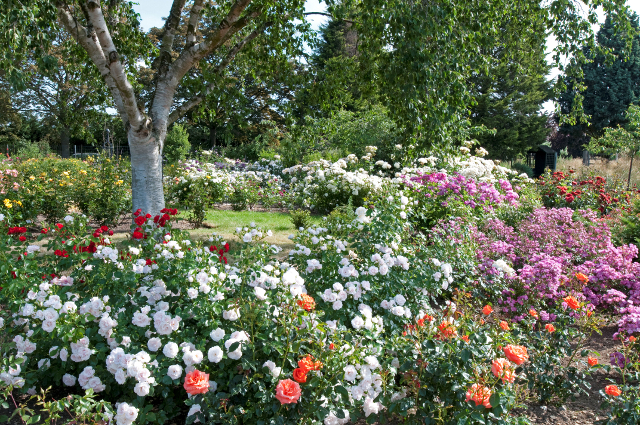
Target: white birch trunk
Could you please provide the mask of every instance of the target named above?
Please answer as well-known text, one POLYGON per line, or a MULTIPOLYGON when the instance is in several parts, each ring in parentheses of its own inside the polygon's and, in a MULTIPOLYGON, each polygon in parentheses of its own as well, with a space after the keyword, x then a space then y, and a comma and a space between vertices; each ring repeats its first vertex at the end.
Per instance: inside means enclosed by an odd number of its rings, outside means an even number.
POLYGON ((132 197, 133 211, 141 209, 144 214, 148 213, 155 217, 165 206, 163 186, 162 149, 167 130, 155 133, 147 137, 139 137, 131 128, 128 133, 129 144, 131 156, 132 178, 132 197))

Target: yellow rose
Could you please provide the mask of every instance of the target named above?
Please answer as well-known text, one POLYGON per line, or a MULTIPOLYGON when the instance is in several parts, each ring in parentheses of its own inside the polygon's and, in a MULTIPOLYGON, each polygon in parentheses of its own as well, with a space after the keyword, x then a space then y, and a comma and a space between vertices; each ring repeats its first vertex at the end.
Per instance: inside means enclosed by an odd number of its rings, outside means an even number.
POLYGON ((10 200, 8 199, 4 199, 4 203, 5 207, 10 209, 11 207, 12 209, 12 204, 10 200))
POLYGON ((33 176, 31 176, 28 178, 32 181, 35 180, 35 176, 31 175, 33 176))
POLYGON ((15 202, 20 206, 22 206, 21 200, 20 202, 19 200, 15 202))

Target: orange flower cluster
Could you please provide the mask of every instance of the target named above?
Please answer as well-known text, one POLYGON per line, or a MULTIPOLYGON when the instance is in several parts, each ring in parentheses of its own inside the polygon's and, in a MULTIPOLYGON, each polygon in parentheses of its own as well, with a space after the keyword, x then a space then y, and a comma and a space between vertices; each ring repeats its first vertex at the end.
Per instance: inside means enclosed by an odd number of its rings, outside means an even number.
POLYGON ((473 384, 471 388, 467 391, 466 396, 466 401, 469 402, 470 400, 475 402, 476 406, 482 405, 487 408, 491 408, 492 407, 489 401, 492 394, 492 392, 488 387, 478 384, 473 384))
POLYGON ((311 311, 315 308, 316 304, 314 299, 310 296, 306 294, 302 294, 301 293, 300 298, 302 298, 297 301, 297 304, 305 310, 310 312, 311 311))
POLYGON ((324 364, 318 360, 314 359, 314 356, 308 355, 298 362, 298 368, 294 369, 293 374, 294 380, 300 383, 305 383, 307 379, 307 372, 314 370, 320 370, 324 364))
POLYGON ((555 332, 556 329, 555 328, 552 324, 547 324, 546 323, 545 328, 549 333, 551 333, 555 332))
POLYGON ((436 335, 436 339, 448 339, 457 336, 457 331, 454 325, 451 323, 445 320, 438 327, 439 333, 440 334, 436 335))
POLYGON ((563 299, 563 300, 571 309, 576 310, 580 307, 580 305, 576 298, 572 296, 568 296, 564 298, 563 299))

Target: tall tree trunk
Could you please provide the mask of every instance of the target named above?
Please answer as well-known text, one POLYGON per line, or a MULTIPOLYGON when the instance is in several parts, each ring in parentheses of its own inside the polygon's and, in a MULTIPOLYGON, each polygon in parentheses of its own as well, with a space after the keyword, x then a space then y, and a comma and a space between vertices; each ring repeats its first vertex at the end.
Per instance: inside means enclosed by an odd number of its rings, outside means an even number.
POLYGON ((70 128, 66 126, 62 128, 60 135, 61 150, 61 154, 62 158, 69 158, 70 156, 70 128))
POLYGON ((132 195, 133 211, 140 209, 144 212, 156 216, 165 206, 163 187, 162 148, 166 131, 153 134, 144 138, 139 137, 130 129, 128 133, 128 138, 131 156, 132 178, 132 195))
POLYGON ((210 137, 211 149, 215 149, 217 142, 217 123, 213 121, 210 125, 210 137))

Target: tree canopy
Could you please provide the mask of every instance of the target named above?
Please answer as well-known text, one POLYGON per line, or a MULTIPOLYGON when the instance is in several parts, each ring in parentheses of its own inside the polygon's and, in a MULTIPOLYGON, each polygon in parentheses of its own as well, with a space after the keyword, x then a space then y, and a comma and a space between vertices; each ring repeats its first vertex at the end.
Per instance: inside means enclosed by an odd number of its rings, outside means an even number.
MULTIPOLYGON (((310 36, 303 0, 174 0, 163 28, 154 43, 143 32, 131 2, 88 0, 32 0, 27 7, 18 1, 11 0, 0 3, 0 45, 7 46, 0 57, 0 64, 13 86, 20 86, 26 79, 22 64, 29 60, 50 68, 55 62, 49 51, 61 27, 77 43, 79 56, 86 64, 95 67, 127 129, 132 161, 133 207, 156 213, 165 206, 162 188, 161 155, 168 126, 202 104, 225 80, 221 77, 231 64, 241 60, 260 65, 262 72, 276 72, 288 66, 303 53, 303 46, 310 36)), ((569 56, 569 64, 579 64, 584 56, 582 45, 595 46, 590 26, 597 21, 596 8, 601 6, 619 23, 621 34, 632 29, 625 19, 627 8, 622 0, 579 1, 575 0, 480 2, 473 0, 412 1, 400 0, 327 0, 328 13, 338 19, 349 18, 358 36, 359 77, 375 85, 391 116, 404 131, 407 142, 416 148, 447 148, 452 140, 464 134, 471 94, 465 82, 475 73, 485 71, 490 63, 490 50, 501 48, 510 55, 521 36, 544 38, 549 31, 560 41, 556 57, 559 64, 563 55, 569 56), (521 33, 502 34, 503 22, 519 21, 521 33)), ((580 76, 580 66, 567 66, 567 72, 580 76)))
MULTIPOLYGON (((630 47, 623 27, 609 14, 597 34, 597 43, 600 50, 585 46, 584 55, 589 61, 582 65, 583 78, 578 82, 586 88, 582 91, 584 113, 590 117, 574 127, 565 127, 564 131, 578 135, 583 134, 593 137, 601 137, 604 133, 606 128, 614 128, 627 122, 625 115, 630 104, 637 104, 640 99, 640 40, 638 16, 634 13, 628 15, 628 22, 635 33, 630 47), (608 56, 607 52, 614 53, 614 57, 608 56)), ((562 113, 569 113, 573 106, 576 89, 576 83, 569 82, 567 89, 559 98, 562 113)))

